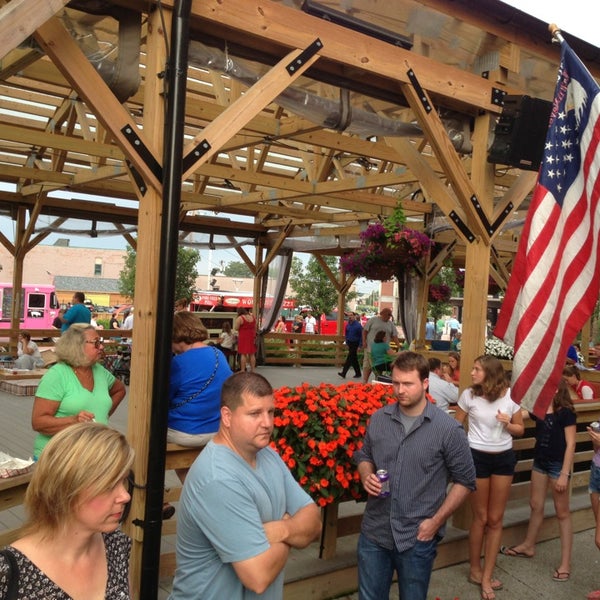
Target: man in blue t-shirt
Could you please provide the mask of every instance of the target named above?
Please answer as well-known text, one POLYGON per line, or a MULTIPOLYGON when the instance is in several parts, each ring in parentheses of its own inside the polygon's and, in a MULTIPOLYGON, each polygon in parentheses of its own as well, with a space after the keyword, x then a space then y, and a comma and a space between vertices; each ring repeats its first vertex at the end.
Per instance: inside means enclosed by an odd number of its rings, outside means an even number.
POLYGON ((274 400, 272 387, 264 377, 254 372, 240 372, 229 377, 223 384, 221 394, 221 419, 218 433, 207 445, 193 464, 185 480, 181 500, 176 546, 177 567, 170 600, 241 600, 259 595, 263 600, 280 600, 283 596, 283 570, 291 548, 304 548, 319 537, 321 529, 320 512, 317 506, 294 479, 282 459, 269 445, 274 423, 274 400))
POLYGON ((62 322, 61 333, 67 330, 72 323, 91 323, 91 312, 84 303, 85 299, 85 296, 83 292, 75 292, 72 298, 72 305, 64 314, 61 318, 62 322))

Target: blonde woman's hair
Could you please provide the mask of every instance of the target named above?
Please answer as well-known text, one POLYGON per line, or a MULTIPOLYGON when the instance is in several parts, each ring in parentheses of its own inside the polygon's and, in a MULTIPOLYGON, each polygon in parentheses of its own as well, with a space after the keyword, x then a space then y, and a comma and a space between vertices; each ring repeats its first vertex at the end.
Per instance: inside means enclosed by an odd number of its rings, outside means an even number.
POLYGON ((64 362, 73 367, 89 366, 90 362, 84 352, 84 348, 86 341, 85 332, 89 330, 96 332, 96 328, 88 323, 74 323, 63 333, 56 343, 55 350, 57 356, 60 361, 64 362))
POLYGON ((134 458, 134 451, 123 434, 103 424, 88 422, 70 426, 53 436, 43 450, 35 466, 31 480, 26 492, 24 503, 29 519, 25 525, 25 533, 41 532, 50 537, 62 529, 72 517, 83 497, 94 497, 109 491, 130 474, 134 458))
POLYGON ((485 377, 483 383, 471 386, 472 394, 483 397, 492 402, 501 397, 505 392, 508 386, 505 372, 501 362, 498 358, 490 355, 483 355, 476 358, 474 362, 480 364, 484 372, 485 377))

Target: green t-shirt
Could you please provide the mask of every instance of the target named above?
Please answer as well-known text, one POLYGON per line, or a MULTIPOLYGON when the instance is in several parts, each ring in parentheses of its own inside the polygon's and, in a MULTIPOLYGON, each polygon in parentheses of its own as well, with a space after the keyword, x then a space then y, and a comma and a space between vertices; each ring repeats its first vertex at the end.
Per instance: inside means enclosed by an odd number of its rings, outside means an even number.
MULTIPOLYGON (((83 410, 91 412, 95 415, 95 422, 107 424, 112 403, 109 391, 115 381, 115 376, 98 363, 92 366, 94 385, 93 391, 89 391, 81 385, 71 366, 64 363, 56 363, 41 379, 36 392, 36 397, 58 402, 57 410, 54 416, 58 418, 75 415, 83 410)), ((51 437, 52 436, 39 433, 35 438, 34 447, 34 456, 36 460, 51 437)))

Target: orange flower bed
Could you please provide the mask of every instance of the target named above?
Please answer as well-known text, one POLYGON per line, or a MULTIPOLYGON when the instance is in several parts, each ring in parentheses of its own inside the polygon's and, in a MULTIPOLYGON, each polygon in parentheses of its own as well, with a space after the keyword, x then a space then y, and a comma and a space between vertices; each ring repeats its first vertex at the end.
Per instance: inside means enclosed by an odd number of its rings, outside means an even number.
POLYGON ((275 414, 272 446, 284 460, 299 483, 321 507, 336 501, 353 499, 366 500, 355 465, 352 459, 354 452, 361 446, 369 416, 384 405, 395 401, 391 386, 377 383, 370 384, 350 383, 337 386, 324 383, 318 386, 306 384, 292 388, 284 387, 275 390, 275 414))

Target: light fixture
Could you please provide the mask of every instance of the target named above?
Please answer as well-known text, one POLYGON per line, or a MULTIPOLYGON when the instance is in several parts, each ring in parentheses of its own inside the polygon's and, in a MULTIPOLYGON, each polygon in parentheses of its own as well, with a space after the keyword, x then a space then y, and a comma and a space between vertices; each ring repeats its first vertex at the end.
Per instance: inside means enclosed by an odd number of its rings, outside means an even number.
POLYGON ((212 234, 210 234, 208 245, 208 248, 211 250, 215 250, 216 248, 216 246, 214 242, 214 235, 212 234))

